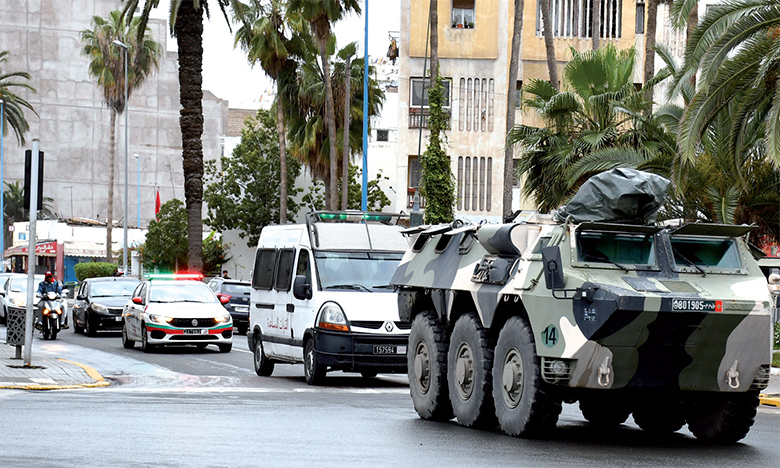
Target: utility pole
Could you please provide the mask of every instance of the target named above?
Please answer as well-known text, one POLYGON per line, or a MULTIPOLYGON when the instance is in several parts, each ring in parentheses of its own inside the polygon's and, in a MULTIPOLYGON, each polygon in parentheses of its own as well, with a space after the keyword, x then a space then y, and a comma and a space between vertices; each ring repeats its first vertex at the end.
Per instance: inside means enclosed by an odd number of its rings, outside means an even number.
POLYGON ((31 366, 31 353, 33 333, 34 303, 35 292, 37 288, 34 281, 36 262, 36 230, 38 199, 38 187, 41 182, 38 177, 39 173, 39 139, 33 139, 32 148, 30 183, 29 231, 28 246, 28 268, 25 328, 24 353, 24 366, 28 367, 31 366))

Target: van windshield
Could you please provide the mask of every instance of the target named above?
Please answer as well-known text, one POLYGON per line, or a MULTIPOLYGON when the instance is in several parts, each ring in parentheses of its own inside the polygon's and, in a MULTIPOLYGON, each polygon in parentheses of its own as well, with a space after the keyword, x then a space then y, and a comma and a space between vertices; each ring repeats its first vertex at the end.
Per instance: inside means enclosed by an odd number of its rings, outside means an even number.
POLYGON ((366 291, 391 290, 390 281, 403 255, 403 252, 393 253, 359 252, 327 252, 319 251, 314 254, 316 268, 318 272, 320 284, 323 290, 332 290, 339 289, 343 290, 366 291))

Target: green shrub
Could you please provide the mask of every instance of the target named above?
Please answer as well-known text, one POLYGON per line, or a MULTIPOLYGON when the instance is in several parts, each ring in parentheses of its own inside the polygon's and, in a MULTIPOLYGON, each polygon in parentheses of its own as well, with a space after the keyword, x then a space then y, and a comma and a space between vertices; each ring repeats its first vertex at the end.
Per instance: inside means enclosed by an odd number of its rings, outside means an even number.
POLYGON ((77 279, 80 282, 87 278, 113 276, 117 270, 117 265, 112 263, 102 262, 87 262, 83 263, 75 264, 74 268, 77 279))
POLYGON ((774 322, 774 349, 780 349, 780 322, 774 322))

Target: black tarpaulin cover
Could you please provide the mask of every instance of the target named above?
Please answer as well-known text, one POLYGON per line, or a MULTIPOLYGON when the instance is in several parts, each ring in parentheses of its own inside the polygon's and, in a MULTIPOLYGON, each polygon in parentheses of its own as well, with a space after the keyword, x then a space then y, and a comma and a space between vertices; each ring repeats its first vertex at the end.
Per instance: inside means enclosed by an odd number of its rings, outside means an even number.
POLYGON ((571 216, 574 223, 591 222, 639 223, 644 224, 655 222, 657 212, 664 202, 670 182, 665 178, 655 174, 627 168, 617 168, 596 175, 587 180, 567 204, 554 212, 555 218, 562 222, 571 216))

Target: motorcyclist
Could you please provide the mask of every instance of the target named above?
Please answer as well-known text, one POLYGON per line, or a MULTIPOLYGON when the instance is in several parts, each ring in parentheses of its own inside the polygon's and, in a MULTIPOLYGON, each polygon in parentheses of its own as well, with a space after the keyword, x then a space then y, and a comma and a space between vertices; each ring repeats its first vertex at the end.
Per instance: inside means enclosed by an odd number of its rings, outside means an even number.
MULTIPOLYGON (((53 278, 51 271, 46 271, 44 281, 40 282, 38 287, 37 294, 43 298, 48 292, 55 292, 59 295, 62 295, 63 289, 60 283, 53 278)), ((67 319, 67 309, 63 308, 63 313, 60 317, 60 324, 62 329, 68 328, 67 319)))

